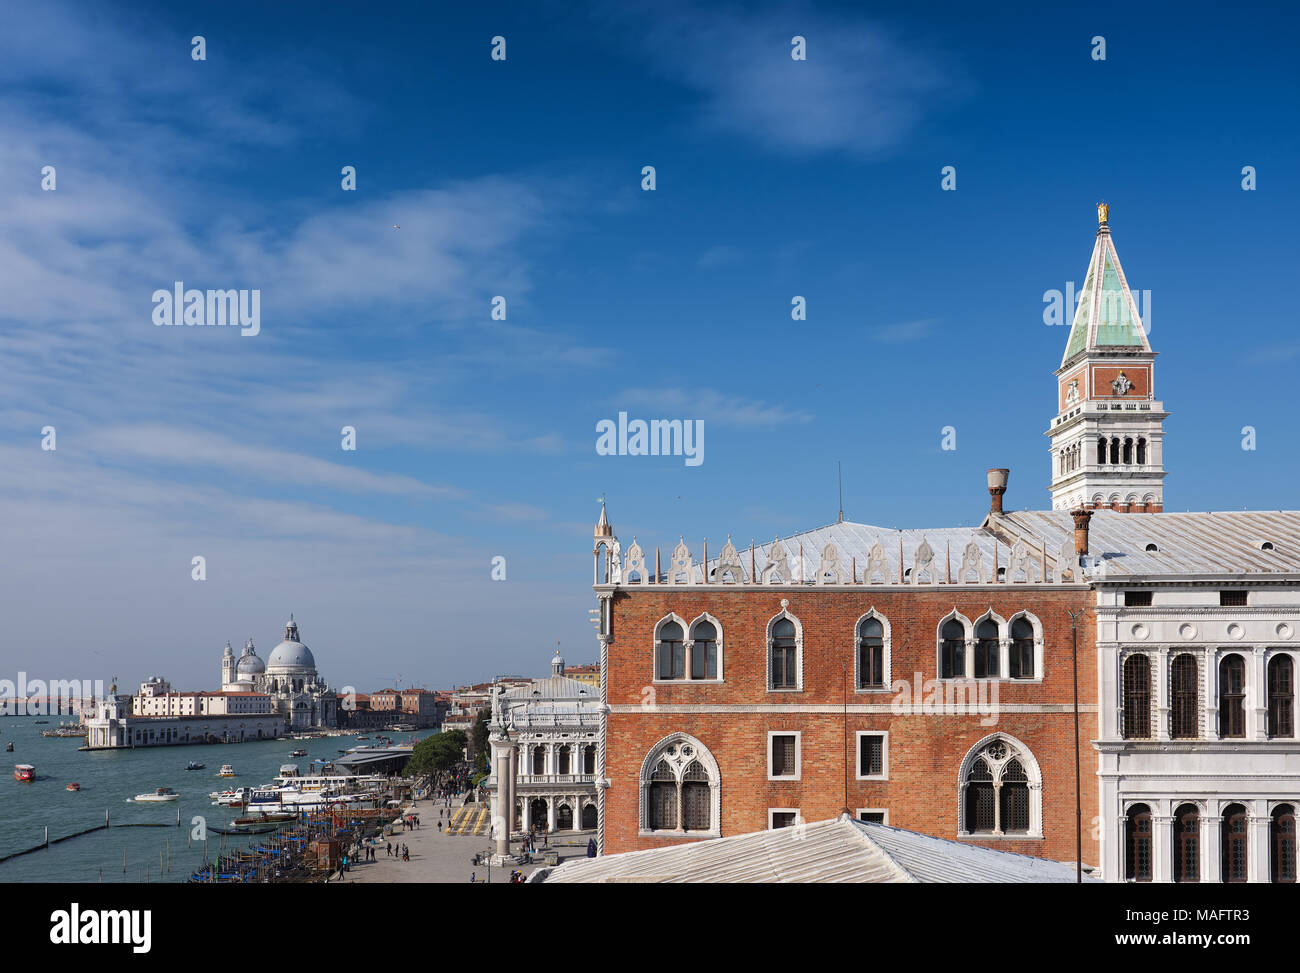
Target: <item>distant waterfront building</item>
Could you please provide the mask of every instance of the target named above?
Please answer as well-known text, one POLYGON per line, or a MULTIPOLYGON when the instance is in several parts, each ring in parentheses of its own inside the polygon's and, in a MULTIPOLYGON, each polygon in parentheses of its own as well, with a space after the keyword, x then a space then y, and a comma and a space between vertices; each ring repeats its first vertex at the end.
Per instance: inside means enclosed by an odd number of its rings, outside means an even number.
POLYGON ((85 719, 87 730, 86 749, 111 749, 207 743, 232 743, 280 737, 284 731, 283 718, 273 709, 270 697, 264 694, 249 692, 174 692, 166 681, 156 676, 143 683, 135 697, 118 694, 116 685, 112 686, 108 697, 99 703, 94 714, 85 719))
POLYGON ((274 710, 283 716, 288 730, 297 731, 319 727, 333 727, 338 725, 338 697, 319 676, 313 654, 300 639, 297 625, 292 615, 285 627, 284 638, 273 650, 265 662, 258 656, 251 637, 246 643, 242 654, 236 659, 228 642, 221 663, 222 692, 245 692, 264 693, 269 696, 274 710))
POLYGON ((498 683, 491 698, 492 716, 488 731, 493 755, 487 785, 492 795, 494 817, 503 816, 505 807, 514 809, 508 825, 511 831, 544 831, 595 830, 597 826, 596 778, 600 728, 600 702, 598 689, 566 676, 564 662, 557 650, 549 677, 511 688, 498 683))
POLYGON ((569 678, 585 683, 594 687, 598 687, 600 682, 600 667, 598 662, 579 666, 570 666, 566 668, 564 675, 569 678))

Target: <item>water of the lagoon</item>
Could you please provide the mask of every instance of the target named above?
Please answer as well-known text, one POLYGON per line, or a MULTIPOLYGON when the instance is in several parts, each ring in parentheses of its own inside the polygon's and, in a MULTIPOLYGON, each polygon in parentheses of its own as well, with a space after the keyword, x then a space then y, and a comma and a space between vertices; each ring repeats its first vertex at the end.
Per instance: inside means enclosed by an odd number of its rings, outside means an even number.
MULTIPOLYGON (((85 738, 46 738, 39 732, 59 725, 57 715, 46 725, 35 725, 35 717, 0 717, 0 759, 0 785, 0 857, 41 844, 48 824, 50 840, 102 824, 108 809, 111 825, 153 821, 167 827, 117 828, 99 831, 0 863, 0 882, 184 882, 204 860, 203 841, 190 839, 196 815, 217 826, 227 826, 238 813, 211 804, 210 792, 270 783, 282 764, 295 763, 305 775, 313 759, 337 759, 339 750, 358 745, 354 735, 298 741, 287 739, 236 744, 190 745, 81 753, 85 738), (182 796, 174 803, 134 804, 132 797, 167 785, 182 796), (26 763, 36 766, 36 780, 28 784, 13 779, 13 764, 26 763), (238 776, 230 780, 216 777, 222 763, 232 764, 238 776), (189 761, 206 763, 204 770, 185 771, 189 761), (67 783, 80 782, 80 792, 66 791, 67 783), (307 749, 306 757, 290 757, 293 749, 307 749), (14 753, 4 753, 3 743, 14 742, 14 753), (182 826, 176 825, 178 808, 182 826), (165 870, 170 851, 170 870, 165 870)), ((209 858, 227 841, 230 847, 247 847, 251 837, 208 835, 209 858)), ((379 730, 398 742, 423 737, 432 731, 402 732, 379 730)), ((362 731, 373 740, 376 731, 362 731)))

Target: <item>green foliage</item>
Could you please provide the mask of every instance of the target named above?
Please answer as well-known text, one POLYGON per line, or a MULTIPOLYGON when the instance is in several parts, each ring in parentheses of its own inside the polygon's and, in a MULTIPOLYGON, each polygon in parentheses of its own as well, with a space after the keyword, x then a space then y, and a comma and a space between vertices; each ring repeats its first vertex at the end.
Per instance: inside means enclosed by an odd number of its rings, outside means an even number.
POLYGON ((468 740, 464 731, 457 729, 432 735, 417 743, 404 772, 404 776, 411 777, 423 774, 448 770, 463 759, 463 751, 468 740))

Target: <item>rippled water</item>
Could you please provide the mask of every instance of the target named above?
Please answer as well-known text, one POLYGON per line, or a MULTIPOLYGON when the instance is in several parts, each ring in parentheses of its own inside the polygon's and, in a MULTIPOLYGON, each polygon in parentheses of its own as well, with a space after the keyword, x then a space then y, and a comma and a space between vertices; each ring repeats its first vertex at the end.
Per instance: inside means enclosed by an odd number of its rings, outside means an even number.
MULTIPOLYGON (((104 823, 106 809, 111 825, 151 823, 162 827, 112 827, 0 863, 0 882, 95 882, 184 881, 204 859, 203 841, 191 839, 194 816, 224 827, 237 815, 230 809, 211 806, 210 792, 269 783, 282 764, 295 763, 307 774, 312 759, 336 759, 339 750, 357 745, 354 735, 301 741, 284 740, 222 745, 190 745, 115 751, 80 752, 84 738, 44 738, 39 731, 58 726, 57 717, 46 726, 36 726, 32 717, 0 717, 0 759, 0 797, 0 857, 42 844, 47 824, 51 840, 104 823), (168 786, 182 795, 176 803, 134 804, 132 796, 168 786), (30 784, 13 780, 12 769, 17 762, 36 766, 36 780, 30 784), (239 776, 230 780, 216 777, 222 763, 231 763, 239 776), (190 760, 207 764, 205 770, 185 771, 190 760), (71 780, 82 784, 79 793, 65 790, 71 780), (306 757, 289 757, 292 749, 307 749, 306 757), (3 744, 13 741, 14 753, 3 753, 3 744)), ((209 858, 225 843, 245 848, 250 838, 209 835, 209 858)), ((393 733, 393 739, 408 740, 412 733, 393 733)), ((420 739, 431 731, 425 730, 413 734, 420 739)))

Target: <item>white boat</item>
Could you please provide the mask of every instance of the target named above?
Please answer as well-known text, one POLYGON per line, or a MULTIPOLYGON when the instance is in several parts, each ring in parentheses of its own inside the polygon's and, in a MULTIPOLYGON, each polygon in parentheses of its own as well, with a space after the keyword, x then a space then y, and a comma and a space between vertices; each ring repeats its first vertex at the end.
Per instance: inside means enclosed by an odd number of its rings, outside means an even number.
POLYGON ((233 766, 228 764, 221 765, 221 767, 217 777, 228 778, 236 776, 233 766))
POLYGON ((180 795, 168 787, 159 787, 153 793, 141 794, 136 795, 134 799, 137 803, 150 802, 169 802, 178 800, 180 795))
POLYGON ((212 800, 219 805, 224 806, 242 806, 246 801, 247 789, 243 788, 239 788, 234 790, 228 790, 221 792, 213 792, 209 795, 212 800))

